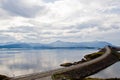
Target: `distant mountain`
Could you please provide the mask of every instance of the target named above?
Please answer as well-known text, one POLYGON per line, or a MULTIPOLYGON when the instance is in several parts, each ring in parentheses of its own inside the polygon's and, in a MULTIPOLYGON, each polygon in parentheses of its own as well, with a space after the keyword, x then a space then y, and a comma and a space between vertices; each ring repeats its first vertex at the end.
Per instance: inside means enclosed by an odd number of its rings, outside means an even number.
POLYGON ((49 47, 44 45, 46 44, 34 43, 13 43, 9 44, 6 44, 2 45, 4 44, 0 45, 0 48, 18 48, 31 49, 35 49, 40 48, 49 47))
POLYGON ((72 49, 77 48, 88 48, 86 49, 90 48, 88 49, 98 48, 102 48, 108 45, 112 46, 112 44, 107 42, 99 41, 85 42, 69 42, 59 41, 55 41, 57 42, 53 42, 48 44, 34 43, 10 43, 2 44, 1 43, 0 48, 13 48, 28 49, 64 49, 68 48, 72 49))
POLYGON ((112 44, 104 41, 99 41, 85 42, 78 42, 80 43, 74 42, 65 42, 61 41, 58 41, 48 44, 49 46, 54 47, 89 47, 100 48, 104 47, 108 45, 113 46, 112 44))

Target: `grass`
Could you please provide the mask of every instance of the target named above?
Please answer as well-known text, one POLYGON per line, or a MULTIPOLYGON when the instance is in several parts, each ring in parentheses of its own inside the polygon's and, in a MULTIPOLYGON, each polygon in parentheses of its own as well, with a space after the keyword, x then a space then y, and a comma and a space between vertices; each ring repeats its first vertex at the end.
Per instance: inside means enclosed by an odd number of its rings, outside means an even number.
POLYGON ((97 53, 88 54, 84 56, 85 59, 89 61, 90 60, 94 59, 104 54, 104 52, 95 52, 97 53))
POLYGON ((68 76, 66 76, 57 74, 53 75, 55 74, 52 75, 52 80, 76 80, 74 79, 73 79, 68 76))
MULTIPOLYGON (((105 78, 107 79, 99 78, 93 78, 87 77, 89 78, 80 79, 76 79, 78 80, 120 80, 120 78, 105 78)), ((64 78, 64 76, 60 75, 61 76, 57 75, 53 75, 55 76, 52 76, 52 80, 77 80, 75 79, 72 79, 68 77, 67 79, 65 76, 65 79, 64 78), (62 78, 63 78, 63 79, 59 79, 62 78)))
MULTIPOLYGON (((95 53, 92 53, 92 54, 88 54, 84 56, 84 57, 86 61, 88 61, 96 58, 104 54, 104 49, 98 52, 95 53)), ((54 74, 52 75, 52 80, 61 80, 60 78, 64 78, 62 80, 76 80, 76 79, 71 78, 69 76, 66 76, 64 74, 54 74), (65 78, 65 79, 64 79, 65 78)), ((89 76, 88 78, 84 78, 84 79, 77 79, 77 80, 120 80, 120 78, 107 78, 107 79, 103 79, 103 78, 90 78, 89 76)), ((120 59, 120 53, 118 53, 116 51, 112 51, 112 53, 114 53, 120 59)))
MULTIPOLYGON (((89 54, 88 54, 84 56, 85 62, 88 61, 89 61, 98 57, 104 54, 104 52, 102 51, 100 51, 95 53, 89 54)), ((63 79, 64 80, 76 80, 71 77, 67 76, 66 76, 63 74, 58 74, 56 73, 52 75, 52 80, 59 80, 60 79, 61 80, 62 77, 63 79), (64 78, 65 78, 66 79, 64 79, 64 78)), ((112 79, 114 78, 110 79, 106 79, 92 78, 85 78, 81 80, 120 80, 118 79, 112 79)), ((65 63, 64 65, 66 65, 65 63)), ((82 61, 82 60, 81 59, 81 61, 82 61)))
POLYGON ((77 65, 77 64, 86 62, 96 58, 104 54, 105 53, 100 51, 95 53, 85 55, 84 58, 80 59, 82 60, 77 62, 71 63, 65 63, 59 65, 63 67, 68 67, 73 65, 77 65))
POLYGON ((110 78, 106 79, 98 78, 86 78, 81 80, 120 80, 120 78, 110 78))

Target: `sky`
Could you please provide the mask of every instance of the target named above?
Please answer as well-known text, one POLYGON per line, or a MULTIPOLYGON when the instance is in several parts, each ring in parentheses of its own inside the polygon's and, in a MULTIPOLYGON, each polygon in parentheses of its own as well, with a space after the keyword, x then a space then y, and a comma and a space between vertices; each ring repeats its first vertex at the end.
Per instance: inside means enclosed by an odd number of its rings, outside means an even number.
POLYGON ((53 42, 59 40, 63 41, 76 42, 98 41, 106 41, 116 45, 120 45, 120 18, 120 0, 0 0, 0 43, 13 42, 23 42, 42 43, 46 43, 53 42))

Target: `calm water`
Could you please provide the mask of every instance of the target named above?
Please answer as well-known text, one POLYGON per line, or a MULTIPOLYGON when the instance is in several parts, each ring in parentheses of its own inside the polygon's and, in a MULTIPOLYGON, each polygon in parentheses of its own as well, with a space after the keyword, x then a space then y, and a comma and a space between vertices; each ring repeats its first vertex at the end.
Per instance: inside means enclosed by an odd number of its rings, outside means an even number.
MULTIPOLYGON (((67 49, 55 49, 49 50, 51 49, 47 49, 45 50, 0 50, 0 74, 2 74, 10 76, 15 76, 27 74, 38 72, 41 72, 50 70, 55 69, 61 67, 59 66, 61 63, 70 62, 74 62, 80 60, 85 54, 94 52, 97 50, 79 50, 75 49, 71 50, 67 49)), ((120 75, 120 63, 117 63, 104 70, 95 75, 92 76, 94 77, 101 77, 105 78, 112 77, 119 77, 120 75)))

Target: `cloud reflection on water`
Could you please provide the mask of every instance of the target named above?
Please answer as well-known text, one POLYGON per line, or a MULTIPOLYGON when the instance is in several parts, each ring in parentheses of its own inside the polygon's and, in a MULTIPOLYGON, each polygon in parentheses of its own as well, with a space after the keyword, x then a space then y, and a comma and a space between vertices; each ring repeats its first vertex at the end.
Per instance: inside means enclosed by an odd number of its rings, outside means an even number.
MULTIPOLYGON (((0 71, 0 73, 3 74, 11 76, 15 75, 15 76, 27 74, 32 73, 45 71, 53 69, 58 68, 60 63, 63 63, 67 61, 69 62, 74 60, 75 62, 75 56, 77 55, 73 55, 73 53, 76 54, 80 51, 79 50, 75 51, 77 50, 72 51, 72 52, 68 50, 63 50, 62 52, 59 50, 29 50, 31 51, 25 50, 27 51, 21 50, 23 51, 13 51, 13 53, 10 51, 2 51, 0 55, 0 64, 1 62, 0 68, 1 66, 0 71), (73 56, 73 60, 72 58, 73 56)), ((80 56, 82 55, 80 54, 79 54, 80 56)))
MULTIPOLYGON (((46 71, 49 70, 55 69, 61 67, 59 66, 61 63, 68 62, 74 62, 80 60, 85 54, 90 53, 95 51, 96 50, 91 51, 93 50, 59 50, 55 49, 57 50, 29 50, 31 51, 27 50, 9 51, 10 50, 6 51, 1 51, 0 56, 0 74, 2 74, 10 76, 17 76, 27 74, 33 73, 46 71)), ((95 75, 91 76, 94 77, 101 77, 105 78, 110 77, 119 77, 120 72, 119 68, 120 66, 119 62, 115 64, 104 70, 100 72, 95 75)))

